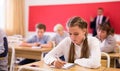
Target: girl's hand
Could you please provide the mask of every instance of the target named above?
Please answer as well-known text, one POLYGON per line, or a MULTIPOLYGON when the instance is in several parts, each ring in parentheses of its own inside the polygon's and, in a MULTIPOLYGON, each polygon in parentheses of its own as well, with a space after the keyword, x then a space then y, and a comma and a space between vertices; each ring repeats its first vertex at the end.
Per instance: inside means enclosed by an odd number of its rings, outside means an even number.
POLYGON ((54 61, 53 64, 56 68, 62 68, 66 62, 59 59, 58 59, 54 61))

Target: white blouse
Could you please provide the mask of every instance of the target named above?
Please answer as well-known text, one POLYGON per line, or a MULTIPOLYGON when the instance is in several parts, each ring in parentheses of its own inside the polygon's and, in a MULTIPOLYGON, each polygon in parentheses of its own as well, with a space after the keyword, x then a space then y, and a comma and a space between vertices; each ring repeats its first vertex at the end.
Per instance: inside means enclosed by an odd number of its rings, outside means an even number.
MULTIPOLYGON (((81 66, 91 68, 97 68, 101 66, 101 62, 100 64, 101 59, 101 55, 99 42, 97 38, 90 36, 88 38, 88 47, 89 45, 90 54, 89 58, 80 58, 81 52, 82 43, 80 46, 79 46, 75 44, 75 58, 74 63, 75 63, 81 66)), ((68 62, 69 51, 71 43, 71 41, 70 37, 67 37, 59 43, 58 46, 57 46, 54 48, 45 56, 44 61, 46 64, 50 64, 55 60, 57 60, 57 58, 63 55, 64 55, 65 61, 68 62)))

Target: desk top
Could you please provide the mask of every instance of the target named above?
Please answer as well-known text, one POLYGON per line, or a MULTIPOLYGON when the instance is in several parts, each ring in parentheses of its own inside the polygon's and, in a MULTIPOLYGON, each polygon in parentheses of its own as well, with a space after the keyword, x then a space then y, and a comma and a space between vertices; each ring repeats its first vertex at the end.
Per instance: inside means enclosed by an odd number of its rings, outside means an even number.
POLYGON ((120 69, 118 68, 106 68, 105 71, 120 71, 120 69))
MULTIPOLYGON (((15 45, 16 46, 12 46, 15 48, 15 51, 19 50, 23 51, 27 51, 25 50, 30 51, 36 51, 47 52, 51 50, 53 48, 37 48, 27 47, 15 45)), ((8 48, 11 49, 11 47, 8 48)))
MULTIPOLYGON (((43 62, 45 61, 39 61, 37 62, 36 62, 24 65, 22 66, 30 66, 30 68, 32 64, 33 65, 38 66, 35 68, 42 68, 47 69, 51 71, 102 71, 106 69, 105 67, 101 67, 96 69, 91 69, 79 66, 80 65, 76 65, 72 67, 69 69, 62 69, 50 68, 50 66, 48 66, 48 65, 43 62)), ((23 71, 23 70, 22 69, 22 71, 23 71)))
POLYGON ((120 57, 120 53, 109 53, 109 56, 113 58, 119 58, 120 57))
MULTIPOLYGON (((38 59, 38 60, 42 58, 44 56, 42 54, 50 51, 52 48, 38 48, 26 47, 15 45, 13 46, 11 46, 15 48, 15 56, 18 57, 26 58, 31 59, 38 59)), ((9 47, 9 51, 11 54, 12 50, 11 47, 9 47)))

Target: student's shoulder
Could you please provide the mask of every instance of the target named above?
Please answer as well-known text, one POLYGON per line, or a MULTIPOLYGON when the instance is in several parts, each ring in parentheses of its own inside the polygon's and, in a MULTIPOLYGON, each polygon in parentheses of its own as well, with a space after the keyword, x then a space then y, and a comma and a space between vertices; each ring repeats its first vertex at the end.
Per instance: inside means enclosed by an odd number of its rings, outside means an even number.
POLYGON ((70 37, 66 37, 59 43, 65 43, 63 44, 67 45, 71 44, 71 38, 70 37))
POLYGON ((52 36, 54 37, 58 37, 59 35, 60 34, 56 33, 52 36))
POLYGON ((50 37, 50 35, 46 34, 42 35, 45 37, 50 37))
POLYGON ((44 36, 43 34, 43 38, 50 38, 50 35, 45 34, 44 36))
POLYGON ((98 38, 91 36, 87 36, 88 40, 88 42, 98 42, 99 41, 98 38))
POLYGON ((70 42, 71 42, 71 38, 69 37, 65 37, 63 40, 63 41, 70 42))
POLYGON ((100 42, 96 37, 90 36, 88 38, 88 44, 90 49, 93 48, 98 48, 100 45, 99 46, 100 42))
POLYGON ((107 36, 106 40, 115 40, 114 36, 110 35, 108 36, 107 36))
POLYGON ((33 34, 35 35, 32 35, 27 38, 28 40, 31 39, 36 39, 37 37, 37 35, 33 34))

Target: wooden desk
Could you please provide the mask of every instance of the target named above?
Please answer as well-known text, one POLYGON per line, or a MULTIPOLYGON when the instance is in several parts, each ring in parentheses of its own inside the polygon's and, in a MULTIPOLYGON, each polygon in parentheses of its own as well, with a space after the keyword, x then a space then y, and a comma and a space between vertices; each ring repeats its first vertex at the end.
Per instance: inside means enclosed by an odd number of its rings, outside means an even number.
MULTIPOLYGON (((15 55, 16 57, 20 57, 32 59, 36 59, 40 60, 42 55, 42 53, 50 51, 52 48, 36 48, 26 47, 16 46, 18 45, 12 47, 16 48, 15 49, 15 55)), ((9 52, 11 52, 11 47, 9 47, 9 52)))
MULTIPOLYGON (((120 53, 109 53, 107 54, 111 57, 109 58, 119 58, 120 57, 120 53)), ((105 55, 102 55, 102 57, 105 57, 105 55)))
MULTIPOLYGON (((110 67, 116 67, 115 64, 116 66, 115 59, 116 59, 120 58, 120 53, 109 53, 110 59, 110 67)), ((102 57, 105 57, 103 54, 102 57)))
POLYGON ((120 69, 116 68, 107 68, 103 71, 120 71, 120 69))
POLYGON ((120 53, 109 53, 110 58, 119 58, 120 57, 120 53))
MULTIPOLYGON (((70 69, 66 69, 66 70, 65 69, 56 69, 56 68, 51 68, 46 64, 43 61, 38 61, 38 62, 30 63, 30 64, 23 65, 25 67, 25 66, 37 65, 38 67, 35 68, 43 68, 43 69, 48 69, 48 71, 104 71, 106 69, 105 67, 101 67, 96 69, 89 69, 89 68, 81 67, 81 66, 76 65, 72 67, 70 69)), ((29 71, 28 69, 25 69, 25 70, 23 69, 21 71, 29 71)), ((19 67, 19 68, 21 68, 19 67)), ((32 71, 30 70, 30 71, 32 71)), ((46 71, 46 70, 45 71, 46 71)))
POLYGON ((112 65, 110 66, 115 68, 116 66, 116 64, 115 59, 119 59, 120 57, 120 53, 109 53, 109 55, 111 60, 110 64, 112 65))

